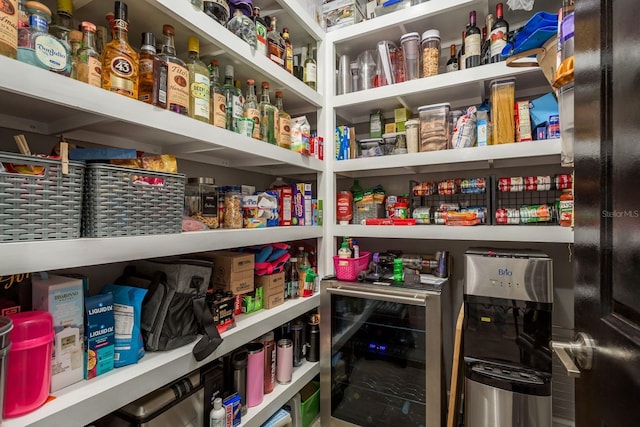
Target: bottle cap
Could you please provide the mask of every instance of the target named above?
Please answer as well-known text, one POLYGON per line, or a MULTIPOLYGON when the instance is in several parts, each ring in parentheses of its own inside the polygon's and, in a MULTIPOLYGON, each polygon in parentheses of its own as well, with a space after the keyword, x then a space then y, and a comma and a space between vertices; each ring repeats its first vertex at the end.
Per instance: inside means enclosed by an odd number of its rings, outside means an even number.
POLYGON ((218 66, 218 61, 215 59, 211 59, 210 62, 210 64, 214 66, 218 66))
POLYGON ((96 32, 96 26, 92 23, 87 21, 83 21, 81 24, 81 28, 85 31, 96 32))
POLYGON ((226 65, 225 68, 225 77, 228 76, 232 77, 233 79, 234 71, 233 65, 226 65))
POLYGON ((252 86, 256 83, 255 82, 254 79, 247 79, 247 85, 252 86))
POLYGON ((220 398, 215 398, 214 401, 213 406, 215 410, 218 410, 222 408, 222 399, 220 398))
POLYGON ((115 1, 114 16, 115 20, 122 20, 127 21, 128 12, 128 8, 127 4, 122 1, 115 1))
POLYGON ((188 37, 188 51, 190 52, 194 52, 198 53, 200 52, 199 45, 199 39, 193 36, 189 36, 191 37, 188 37))
POLYGON ((68 36, 70 42, 81 42, 82 40, 82 32, 81 32, 77 30, 71 30, 68 36))
POLYGON ((173 26, 171 25, 166 24, 164 25, 163 26, 163 34, 171 35, 175 35, 175 31, 173 26))
POLYGON ((58 14, 63 14, 68 16, 71 17, 73 12, 73 4, 72 0, 57 0, 57 10, 58 14))
POLYGON ((155 44, 156 42, 154 34, 150 32, 145 32, 141 34, 141 45, 143 46, 147 45, 153 47, 155 50, 155 44))
POLYGON ((269 87, 269 83, 267 82, 262 82, 261 87, 264 89, 268 89, 269 87))
POLYGON ((50 17, 52 13, 50 9, 45 5, 37 1, 29 1, 25 3, 25 6, 27 10, 34 10, 39 11, 49 16, 50 17))
POLYGON ((282 91, 276 91, 275 93, 275 97, 278 98, 282 98, 283 96, 283 95, 282 91))

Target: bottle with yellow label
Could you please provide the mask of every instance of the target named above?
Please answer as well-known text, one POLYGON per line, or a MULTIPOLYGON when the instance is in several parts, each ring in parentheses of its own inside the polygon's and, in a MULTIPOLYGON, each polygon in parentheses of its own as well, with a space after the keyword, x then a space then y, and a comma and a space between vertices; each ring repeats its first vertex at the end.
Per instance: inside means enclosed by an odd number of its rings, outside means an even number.
POLYGON ((82 45, 77 54, 77 79, 93 86, 101 87, 101 79, 102 69, 100 58, 95 45, 95 36, 96 28, 93 23, 84 21, 81 25, 82 31, 82 45))
POLYGON ((7 0, 1 2, 0 11, 0 55, 8 56, 15 59, 17 58, 18 36, 18 16, 19 12, 18 7, 18 0, 7 0))
POLYGON ((160 57, 166 62, 168 67, 167 84, 167 109, 185 115, 189 115, 189 90, 190 83, 188 70, 184 61, 183 61, 176 56, 176 51, 174 41, 175 30, 173 26, 169 25, 163 25, 163 35, 164 37, 162 50, 160 57))
POLYGON ((288 113, 284 111, 283 106, 283 94, 280 90, 275 92, 276 101, 275 106, 278 112, 278 117, 276 131, 276 138, 278 146, 285 148, 288 150, 291 148, 291 117, 288 113))
POLYGON ((189 74, 190 87, 189 96, 190 101, 189 108, 189 115, 193 118, 208 123, 210 122, 210 86, 209 71, 204 63, 199 57, 199 40, 192 36, 188 38, 188 49, 189 53, 186 63, 189 74))
POLYGON ((139 59, 139 55, 130 45, 128 41, 128 9, 126 3, 116 0, 115 5, 113 27, 113 39, 105 45, 102 55, 102 88, 134 99, 138 99, 139 59))

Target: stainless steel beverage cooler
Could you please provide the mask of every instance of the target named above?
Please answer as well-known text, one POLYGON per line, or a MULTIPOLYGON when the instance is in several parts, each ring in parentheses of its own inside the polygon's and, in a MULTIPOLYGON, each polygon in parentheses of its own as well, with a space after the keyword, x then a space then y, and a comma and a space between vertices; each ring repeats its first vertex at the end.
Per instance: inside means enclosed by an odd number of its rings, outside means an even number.
POLYGON ((551 259, 546 254, 530 251, 512 251, 475 248, 465 252, 465 282, 464 289, 465 315, 463 329, 464 339, 465 391, 465 427, 551 427, 551 377, 552 354, 550 348, 553 292, 552 279, 553 271, 551 259))
POLYGON ((334 427, 349 426, 387 427, 392 425, 406 427, 439 427, 444 424, 443 398, 444 394, 441 373, 442 351, 441 288, 421 284, 405 287, 401 284, 387 285, 326 280, 322 282, 320 311, 322 320, 320 367, 321 425, 334 427))

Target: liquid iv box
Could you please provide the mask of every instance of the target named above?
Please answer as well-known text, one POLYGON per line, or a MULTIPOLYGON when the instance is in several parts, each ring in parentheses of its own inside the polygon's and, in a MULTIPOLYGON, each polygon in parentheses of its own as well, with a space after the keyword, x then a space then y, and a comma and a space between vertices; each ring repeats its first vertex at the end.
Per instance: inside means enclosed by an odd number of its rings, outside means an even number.
POLYGON ((32 278, 32 293, 33 310, 49 311, 53 315, 55 336, 54 340, 51 375, 51 393, 82 380, 84 376, 84 363, 82 338, 84 334, 83 317, 84 288, 82 279, 55 275, 35 274, 32 278))
POLYGON ((84 379, 90 379, 110 371, 114 369, 115 345, 115 326, 113 298, 113 294, 109 293, 95 295, 95 296, 85 298, 85 328, 84 343, 86 350, 84 353, 84 358, 86 368, 84 374, 84 379))

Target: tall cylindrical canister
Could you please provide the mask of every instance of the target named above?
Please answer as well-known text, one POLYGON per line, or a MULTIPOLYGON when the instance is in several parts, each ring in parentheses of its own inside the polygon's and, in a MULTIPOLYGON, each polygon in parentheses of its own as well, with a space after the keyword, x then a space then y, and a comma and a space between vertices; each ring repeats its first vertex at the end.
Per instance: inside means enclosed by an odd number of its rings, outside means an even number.
POLYGON ((338 71, 337 80, 337 94, 339 95, 349 93, 352 91, 352 79, 350 67, 351 61, 349 55, 341 55, 339 59, 338 71))
POLYGON ((277 344, 277 371, 276 378, 278 383, 283 384, 290 383, 292 379, 293 361, 293 342, 289 339, 280 339, 277 344))
POLYGON ((247 407, 253 407, 262 404, 264 392, 264 347, 262 343, 257 342, 247 343, 246 348, 248 352, 247 377, 247 407))
POLYGON ((236 352, 232 355, 233 377, 233 391, 238 393, 241 398, 241 409, 243 414, 246 413, 247 404, 246 406, 247 398, 246 390, 247 384, 247 372, 248 354, 245 348, 236 352))
POLYGON ((291 326, 292 337, 293 345, 293 366, 296 367, 300 366, 303 362, 304 358, 304 345, 303 326, 302 322, 296 321, 291 326))
POLYGON ((314 317, 309 321, 308 326, 309 335, 308 342, 308 346, 306 356, 306 360, 310 362, 319 362, 319 357, 320 333, 319 316, 317 319, 314 317))
POLYGON ((269 332, 260 339, 264 346, 264 394, 267 394, 273 391, 276 379, 276 345, 274 336, 274 332, 269 332))

